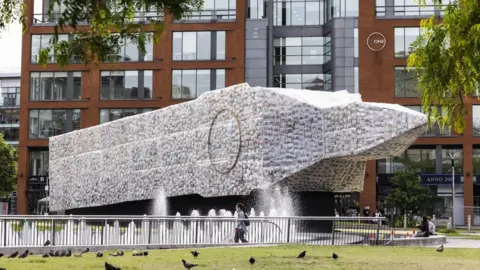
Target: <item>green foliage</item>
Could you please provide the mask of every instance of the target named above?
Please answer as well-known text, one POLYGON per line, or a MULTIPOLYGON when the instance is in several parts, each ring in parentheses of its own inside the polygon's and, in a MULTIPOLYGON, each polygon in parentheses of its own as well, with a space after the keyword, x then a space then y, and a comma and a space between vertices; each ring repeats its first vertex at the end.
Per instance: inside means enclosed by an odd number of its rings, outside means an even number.
MULTIPOLYGON (((395 217, 393 227, 398 228, 404 227, 404 216, 402 215, 395 217)), ((417 226, 415 221, 413 220, 412 216, 408 215, 407 216, 407 227, 410 228, 414 228, 417 226)))
POLYGON ((427 188, 421 185, 421 181, 416 173, 412 170, 407 170, 403 171, 398 171, 393 175, 392 182, 392 187, 386 199, 387 205, 392 208, 394 207, 401 211, 401 214, 408 212, 416 213, 418 211, 427 208, 432 197, 432 192, 427 188))
POLYGON ((3 137, 3 134, 0 133, 0 195, 5 195, 15 190, 16 188, 17 164, 17 153, 16 149, 12 146, 6 143, 3 137))
MULTIPOLYGON (((418 86, 424 111, 429 117, 430 121, 435 120, 441 128, 445 126, 453 126, 457 133, 461 133, 465 127, 465 115, 467 111, 464 102, 465 97, 480 96, 479 90, 480 70, 480 0, 456 0, 446 7, 443 19, 435 15, 421 21, 421 35, 411 45, 410 50, 414 51, 408 59, 408 67, 415 73, 419 80, 418 86), (439 112, 438 107, 433 104, 439 105, 444 113, 439 112)), ((443 0, 434 0, 435 4, 440 5, 443 0)), ((424 5, 426 0, 418 0, 420 5, 424 5)))
MULTIPOLYGON (((42 65, 49 63, 49 55, 55 55, 55 63, 64 66, 70 63, 75 59, 75 63, 97 63, 105 62, 108 55, 113 55, 120 50, 126 41, 137 45, 140 52, 145 54, 145 43, 152 41, 157 43, 163 30, 163 18, 165 14, 170 14, 177 19, 181 19, 191 12, 200 9, 203 5, 203 0, 104 0, 100 1, 82 0, 51 0, 49 4, 48 17, 58 18, 54 35, 48 46, 40 51, 38 62, 42 65), (150 13, 148 23, 140 23, 135 20, 136 13, 140 11, 150 13), (59 34, 70 34, 69 40, 59 40, 59 34), (60 15, 54 7, 61 6, 63 10, 60 15), (153 32, 153 35, 147 35, 146 32, 153 32)), ((24 16, 25 10, 21 0, 2 0, 0 8, 0 30, 13 21, 21 21, 25 33, 28 19, 24 16)))

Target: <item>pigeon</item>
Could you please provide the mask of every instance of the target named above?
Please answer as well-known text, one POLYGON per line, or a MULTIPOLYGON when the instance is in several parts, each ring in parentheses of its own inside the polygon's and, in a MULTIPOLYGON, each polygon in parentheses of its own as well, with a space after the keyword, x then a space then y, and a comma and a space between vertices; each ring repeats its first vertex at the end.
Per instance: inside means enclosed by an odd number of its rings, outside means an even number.
POLYGON ((340 257, 335 253, 333 253, 332 256, 332 258, 336 260, 337 259, 340 257))
POLYGON ((2 253, 0 253, 0 258, 4 256, 4 254, 2 253))
POLYGON ((51 257, 55 257, 55 253, 51 250, 49 253, 50 258, 51 257))
POLYGON ((26 258, 29 254, 29 250, 27 250, 17 258, 22 258, 20 259, 26 258))
POLYGON ((34 255, 33 252, 29 252, 29 255, 34 255))
POLYGON ((194 267, 198 266, 198 264, 193 264, 189 263, 182 259, 183 264, 186 269, 190 269, 194 267))
POLYGON ((0 270, 6 270, 6 268, 4 268, 0 267, 0 270))
POLYGON ((18 256, 19 252, 17 251, 16 251, 9 256, 6 258, 14 258, 18 256))
POLYGON ((81 252, 82 254, 85 253, 89 252, 89 248, 88 247, 86 248, 81 252))
POLYGON ((132 256, 143 256, 144 254, 142 252, 134 251, 133 250, 132 256))
POLYGON ((197 258, 200 253, 195 250, 196 251, 191 251, 191 255, 192 254, 194 258, 197 258))
POLYGON ((82 253, 78 253, 80 254, 74 254, 74 257, 82 257, 82 253))
POLYGON ((65 251, 61 251, 60 256, 61 257, 65 257, 66 256, 66 252, 65 251))
POLYGON ((51 244, 50 240, 46 240, 45 244, 44 242, 44 247, 49 246, 51 244))
POLYGON ((98 258, 103 257, 103 253, 101 251, 97 251, 96 256, 98 258))
POLYGON ((304 251, 300 253, 297 258, 304 258, 306 254, 306 251, 304 251))
POLYGON ((435 250, 438 252, 443 252, 444 251, 444 247, 443 244, 435 250))
POLYGON ((55 251, 54 256, 56 257, 60 257, 60 251, 56 250, 58 251, 55 251))
POLYGON ((65 257, 71 257, 72 255, 71 249, 70 251, 69 249, 65 255, 65 257))
POLYGON ((120 270, 122 269, 106 262, 105 263, 105 270, 120 270))
POLYGON ((148 256, 148 251, 143 251, 143 256, 148 256))
POLYGON ((118 251, 120 252, 115 252, 112 254, 109 255, 111 256, 115 256, 113 257, 122 256, 124 255, 124 252, 122 251, 118 251))
POLYGON ((252 256, 249 260, 249 262, 252 266, 255 262, 255 260, 252 256))
POLYGON ((50 257, 49 254, 44 254, 43 253, 42 258, 46 258, 50 257))

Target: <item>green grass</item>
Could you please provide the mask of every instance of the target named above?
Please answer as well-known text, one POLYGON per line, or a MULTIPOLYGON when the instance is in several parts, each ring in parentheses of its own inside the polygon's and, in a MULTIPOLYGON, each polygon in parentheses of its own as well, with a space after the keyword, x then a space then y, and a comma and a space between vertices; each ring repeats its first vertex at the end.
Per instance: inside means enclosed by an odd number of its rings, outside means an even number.
POLYGON ((184 269, 181 263, 182 258, 192 263, 196 263, 201 266, 193 269, 218 269, 227 270, 234 269, 238 270, 243 269, 367 269, 372 270, 434 269, 477 269, 480 262, 477 249, 447 249, 442 253, 435 252, 434 248, 369 247, 363 246, 331 247, 287 245, 277 247, 223 248, 199 249, 200 254, 198 259, 193 259, 189 250, 172 250, 150 251, 149 257, 132 257, 130 251, 126 253, 125 257, 114 257, 96 258, 93 253, 85 255, 81 258, 51 258, 43 259, 38 256, 30 256, 26 259, 0 259, 0 266, 7 269, 22 270, 38 269, 43 270, 60 269, 64 270, 73 269, 85 270, 104 269, 104 262, 107 261, 124 270, 131 270, 184 269), (297 254, 304 250, 308 251, 305 259, 296 259, 297 254), (258 262, 252 267, 248 264, 248 259, 253 255, 258 262), (336 262, 331 258, 332 252, 336 252, 340 257, 336 262))

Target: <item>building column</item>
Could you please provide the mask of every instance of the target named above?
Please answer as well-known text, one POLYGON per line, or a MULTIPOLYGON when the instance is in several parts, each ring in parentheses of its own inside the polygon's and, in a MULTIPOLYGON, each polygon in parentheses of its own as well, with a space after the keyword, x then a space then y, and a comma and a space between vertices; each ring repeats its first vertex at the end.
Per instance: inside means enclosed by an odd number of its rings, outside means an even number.
POLYGON ((364 207, 368 204, 370 207, 370 212, 375 213, 377 207, 376 200, 376 191, 377 193, 376 186, 376 160, 367 161, 365 173, 364 183, 363 190, 360 194, 360 210, 361 216, 364 207))
POLYGON ((24 146, 18 146, 18 167, 17 190, 17 214, 24 215, 28 214, 28 181, 29 175, 28 171, 29 157, 28 159, 29 154, 28 147, 24 146))

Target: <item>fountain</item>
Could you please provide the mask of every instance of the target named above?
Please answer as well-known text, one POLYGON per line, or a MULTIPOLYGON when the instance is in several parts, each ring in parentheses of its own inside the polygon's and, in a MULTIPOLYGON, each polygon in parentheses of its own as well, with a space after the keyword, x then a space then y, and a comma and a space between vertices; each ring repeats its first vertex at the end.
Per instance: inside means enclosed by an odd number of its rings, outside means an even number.
POLYGON ((157 195, 154 201, 151 213, 155 216, 167 216, 168 214, 168 204, 166 195, 163 187, 162 187, 157 191, 157 195))

